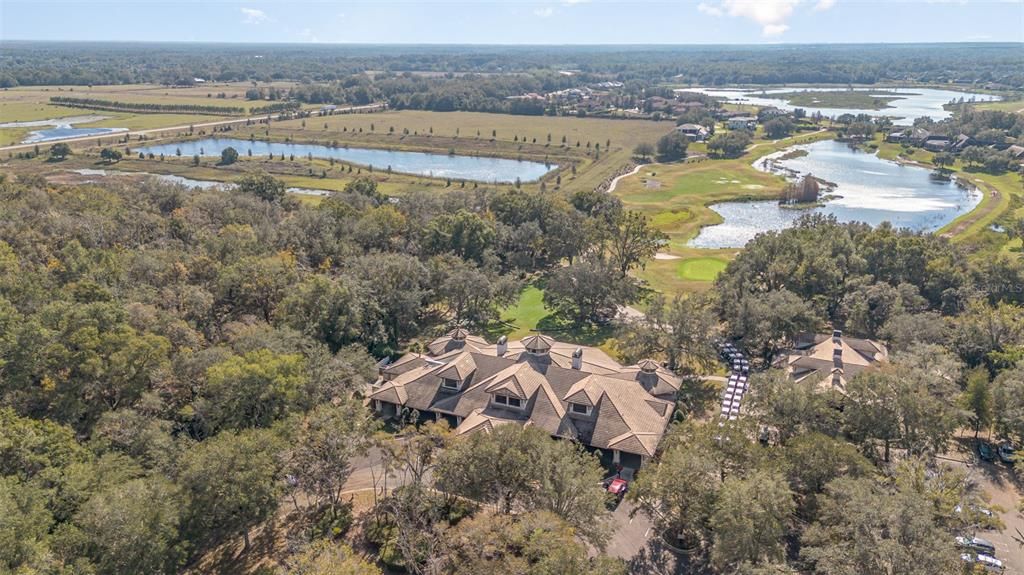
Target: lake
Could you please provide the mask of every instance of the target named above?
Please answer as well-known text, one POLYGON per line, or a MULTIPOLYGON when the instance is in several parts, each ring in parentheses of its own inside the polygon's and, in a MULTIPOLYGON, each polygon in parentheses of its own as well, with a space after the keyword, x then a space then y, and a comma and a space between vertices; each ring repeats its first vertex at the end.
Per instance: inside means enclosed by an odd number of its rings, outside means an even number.
POLYGON ((102 128, 96 127, 78 128, 74 127, 75 124, 90 123, 105 120, 107 116, 88 115, 41 120, 1 123, 0 128, 13 128, 53 126, 46 129, 31 131, 21 143, 38 143, 61 139, 108 134, 126 131, 126 128, 102 128))
POLYGON ((511 183, 518 179, 524 182, 537 180, 556 166, 537 162, 500 158, 434 154, 430 153, 387 150, 383 149, 332 147, 316 144, 252 141, 229 138, 206 138, 196 140, 132 148, 133 153, 151 153, 158 155, 174 156, 179 148, 182 156, 198 155, 216 157, 227 147, 234 147, 243 158, 250 150, 254 156, 281 155, 293 155, 297 158, 305 158, 311 155, 317 158, 331 158, 359 165, 370 166, 383 171, 389 167, 396 172, 432 177, 486 182, 511 183))
POLYGON ((859 88, 858 90, 881 96, 893 97, 897 95, 901 98, 888 103, 890 107, 876 110, 833 108, 819 108, 791 105, 785 100, 758 95, 787 93, 805 90, 810 91, 844 91, 848 88, 832 88, 803 87, 762 90, 754 89, 731 89, 689 88, 676 90, 698 93, 725 98, 727 102, 760 106, 772 106, 789 111, 798 108, 804 108, 809 116, 819 111, 824 117, 834 117, 849 113, 854 115, 865 114, 875 117, 887 116, 894 118, 894 125, 912 125, 915 118, 926 117, 938 120, 950 117, 953 113, 942 108, 945 104, 962 97, 966 101, 992 101, 999 100, 999 96, 928 88, 859 88), (881 92, 896 92, 894 94, 881 92))
POLYGON ((703 228, 689 245, 701 248, 741 248, 759 232, 789 228, 802 214, 812 213, 833 215, 841 222, 861 221, 874 226, 886 221, 897 227, 921 231, 935 231, 961 215, 969 212, 982 200, 979 192, 963 189, 954 182, 933 179, 929 169, 892 162, 833 140, 827 140, 793 147, 757 160, 753 166, 766 171, 784 170, 792 178, 809 174, 835 184, 834 197, 819 207, 806 209, 781 208, 777 200, 717 203, 708 207, 724 218, 724 223, 703 228), (791 150, 805 150, 807 155, 783 160, 779 158, 791 150))

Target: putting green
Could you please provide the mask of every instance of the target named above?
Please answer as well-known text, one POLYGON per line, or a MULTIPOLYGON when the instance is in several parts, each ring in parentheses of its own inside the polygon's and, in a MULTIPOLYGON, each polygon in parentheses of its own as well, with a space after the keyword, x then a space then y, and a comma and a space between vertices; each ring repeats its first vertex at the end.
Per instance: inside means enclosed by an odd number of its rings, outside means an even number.
POLYGON ((719 259, 707 257, 700 257, 685 260, 681 262, 678 267, 678 273, 679 277, 686 280, 699 281, 713 281, 721 271, 725 269, 727 263, 719 259))

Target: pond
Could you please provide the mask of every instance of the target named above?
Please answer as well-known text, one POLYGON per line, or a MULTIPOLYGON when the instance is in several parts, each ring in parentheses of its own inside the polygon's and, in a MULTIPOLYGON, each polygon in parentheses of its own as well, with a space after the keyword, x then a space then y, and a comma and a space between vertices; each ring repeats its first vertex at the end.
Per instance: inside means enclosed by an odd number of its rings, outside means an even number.
POLYGON ((389 168, 396 172, 432 177, 486 182, 511 183, 518 179, 524 182, 537 180, 556 166, 535 162, 501 158, 448 155, 380 149, 335 147, 313 144, 255 141, 227 138, 205 138, 196 140, 132 148, 133 153, 140 152, 175 156, 179 149, 182 156, 198 155, 217 157, 226 147, 234 147, 244 158, 250 150, 254 156, 279 155, 293 155, 297 158, 305 158, 311 155, 317 158, 330 158, 382 170, 389 168))
POLYGON ((87 115, 52 119, 4 123, 0 124, 0 128, 18 128, 52 126, 46 129, 31 131, 21 143, 37 143, 70 138, 108 134, 126 131, 126 128, 104 128, 96 127, 78 128, 72 127, 76 124, 90 123, 105 120, 107 116, 87 115))
POLYGON ((861 221, 874 226, 888 220, 893 226, 920 231, 935 231, 961 215, 970 212, 981 201, 981 195, 975 191, 964 189, 955 182, 935 179, 929 169, 892 162, 834 140, 826 140, 785 150, 757 160, 755 168, 783 173, 792 179, 808 174, 837 185, 820 207, 804 209, 782 208, 776 200, 744 202, 725 202, 708 206, 724 218, 724 223, 703 228, 689 244, 694 247, 707 248, 741 248, 759 232, 789 228, 802 214, 812 213, 833 215, 841 222, 861 221), (807 155, 790 158, 792 150, 805 150, 807 155))
MULTIPOLYGON (((236 187, 235 183, 210 180, 199 180, 171 174, 157 174, 146 172, 131 172, 97 169, 78 169, 70 171, 85 176, 93 176, 101 178, 123 176, 138 176, 151 177, 163 182, 181 185, 187 187, 205 189, 221 189, 230 190, 236 187)), ((331 190, 294 187, 290 187, 285 189, 289 193, 301 195, 326 196, 331 194, 331 190)))
POLYGON ((764 90, 754 89, 717 89, 697 87, 676 90, 722 97, 729 102, 760 106, 772 106, 789 111, 798 108, 804 108, 809 116, 819 111, 824 117, 835 117, 845 114, 866 114, 877 117, 886 116, 893 118, 896 125, 912 125, 915 118, 926 117, 938 120, 950 117, 953 113, 942 108, 951 101, 962 98, 966 101, 992 101, 999 100, 999 96, 929 88, 864 88, 860 90, 883 97, 900 97, 888 103, 889 107, 877 110, 834 108, 819 108, 791 105, 785 100, 766 96, 804 90, 813 91, 844 91, 848 88, 820 87, 784 88, 764 90))

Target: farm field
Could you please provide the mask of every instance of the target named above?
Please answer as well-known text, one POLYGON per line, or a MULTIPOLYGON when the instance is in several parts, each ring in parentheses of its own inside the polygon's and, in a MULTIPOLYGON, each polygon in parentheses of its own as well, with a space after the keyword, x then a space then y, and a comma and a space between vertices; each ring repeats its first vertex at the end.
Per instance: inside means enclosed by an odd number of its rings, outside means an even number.
MULTIPOLYGON (((149 114, 96 110, 50 104, 50 98, 56 96, 103 99, 131 103, 199 105, 249 108, 269 104, 264 101, 246 101, 244 95, 246 90, 252 87, 252 83, 230 83, 226 84, 204 84, 199 86, 182 88, 153 85, 18 87, 0 91, 0 123, 32 121, 90 115, 106 116, 100 121, 79 124, 75 127, 117 127, 132 130, 148 129, 214 121, 228 117, 213 115, 155 113, 149 114), (226 98, 217 98, 218 93, 224 93, 226 98)), ((33 128, 0 128, 0 146, 20 143, 33 128)), ((287 83, 261 84, 261 87, 286 87, 287 83)))
MULTIPOLYGON (((233 83, 210 83, 187 87, 175 87, 147 84, 92 86, 54 86, 9 88, 0 92, 0 113, 4 110, 4 105, 17 103, 48 104, 51 97, 61 96, 68 97, 100 99, 134 103, 200 105, 234 107, 254 107, 266 105, 265 101, 249 101, 245 99, 245 91, 253 87, 252 83, 244 82, 233 83), (223 94, 223 98, 217 96, 223 94)), ((283 88, 291 86, 291 83, 269 83, 258 85, 263 88, 274 87, 283 88)), ((41 118, 14 118, 16 120, 41 118)))

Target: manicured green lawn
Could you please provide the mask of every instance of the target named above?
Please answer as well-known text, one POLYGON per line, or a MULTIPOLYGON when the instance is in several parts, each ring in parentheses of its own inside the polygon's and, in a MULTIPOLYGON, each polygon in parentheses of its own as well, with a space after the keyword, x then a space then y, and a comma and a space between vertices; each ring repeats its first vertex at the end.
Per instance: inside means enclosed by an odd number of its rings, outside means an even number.
POLYGON ((540 321, 551 313, 543 304, 543 291, 535 286, 531 285, 523 290, 518 301, 502 312, 501 317, 502 321, 515 326, 515 330, 507 334, 510 339, 520 339, 535 331, 540 321))
POLYGON ((698 281, 713 281, 721 271, 725 269, 727 262, 717 258, 705 257, 699 257, 683 260, 679 264, 678 269, 678 273, 681 278, 685 280, 698 281))
POLYGON ((521 292, 519 300, 502 312, 500 322, 495 322, 484 335, 492 341, 505 334, 509 340, 516 340, 538 332, 548 335, 560 341, 598 347, 613 357, 617 357, 615 346, 614 329, 613 325, 597 326, 589 325, 580 327, 567 324, 552 314, 543 302, 543 289, 531 283, 521 292))

